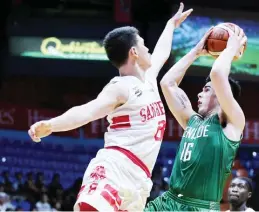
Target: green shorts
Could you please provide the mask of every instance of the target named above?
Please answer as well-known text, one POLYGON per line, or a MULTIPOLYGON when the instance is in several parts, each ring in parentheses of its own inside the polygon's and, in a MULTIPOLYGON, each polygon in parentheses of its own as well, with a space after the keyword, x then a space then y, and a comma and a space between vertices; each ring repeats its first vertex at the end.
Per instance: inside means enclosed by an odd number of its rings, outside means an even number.
POLYGON ((218 202, 205 201, 203 200, 195 199, 182 196, 172 193, 172 191, 166 191, 164 194, 158 197, 154 200, 149 202, 146 207, 144 211, 195 211, 220 211, 220 203, 218 202))

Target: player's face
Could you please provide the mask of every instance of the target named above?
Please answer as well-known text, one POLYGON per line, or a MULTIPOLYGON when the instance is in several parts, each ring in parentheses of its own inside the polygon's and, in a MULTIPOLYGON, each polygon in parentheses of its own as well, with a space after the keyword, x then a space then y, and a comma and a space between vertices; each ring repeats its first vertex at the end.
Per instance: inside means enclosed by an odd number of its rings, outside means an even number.
POLYGON ((231 183, 228 189, 228 199, 231 204, 235 204, 236 205, 241 204, 247 201, 247 199, 251 197, 251 192, 248 191, 248 188, 246 182, 244 180, 237 178, 235 178, 231 183))
POLYGON ((208 82, 203 88, 202 90, 203 91, 198 94, 198 113, 202 115, 202 116, 206 116, 206 115, 217 107, 218 103, 215 92, 212 87, 212 86, 211 82, 208 82))
POLYGON ((137 46, 135 47, 136 49, 136 55, 137 53, 136 61, 140 67, 144 70, 147 70, 151 65, 151 56, 149 52, 149 49, 145 46, 144 41, 145 40, 138 35, 137 36, 137 46))

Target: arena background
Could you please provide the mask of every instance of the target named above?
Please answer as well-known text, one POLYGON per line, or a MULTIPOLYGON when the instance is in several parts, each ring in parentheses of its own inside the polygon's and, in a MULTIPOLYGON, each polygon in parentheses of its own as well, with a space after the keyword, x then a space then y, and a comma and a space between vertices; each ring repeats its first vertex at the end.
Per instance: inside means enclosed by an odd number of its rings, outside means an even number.
MULTIPOLYGON (((28 138, 27 131, 30 125, 37 121, 53 117, 76 105, 85 103, 96 97, 106 83, 118 73, 108 62, 102 46, 102 39, 109 30, 122 25, 132 25, 137 27, 146 41, 146 45, 152 50, 168 18, 177 8, 179 1, 163 0, 54 0, 2 0, 0 4, 0 10, 3 17, 0 22, 0 52, 1 56, 0 107, 0 174, 0 210, 14 210, 21 211, 49 209, 67 211, 71 211, 80 187, 83 174, 89 162, 95 155, 99 148, 103 147, 103 135, 106 129, 107 123, 106 118, 91 123, 77 130, 64 133, 57 133, 45 139, 40 143, 34 143, 28 138)), ((258 15, 259 3, 251 0, 237 2, 233 0, 223 1, 188 0, 184 1, 186 8, 194 7, 194 11, 191 17, 176 31, 172 48, 172 54, 159 75, 160 80, 167 69, 193 46, 210 26, 222 22, 232 22, 241 26, 245 31, 248 37, 248 46, 244 57, 233 65, 232 73, 234 78, 238 79, 242 87, 242 96, 240 103, 245 113, 247 121, 242 144, 235 161, 231 176, 228 180, 226 187, 231 179, 236 176, 248 176, 253 179, 254 187, 253 197, 249 203, 252 208, 259 211, 259 106, 258 94, 259 90, 259 20, 258 15)), ((154 184, 149 201, 159 195, 168 188, 168 180, 178 145, 183 131, 167 110, 167 128, 161 150, 152 177, 154 184)), ((210 70, 209 68, 213 61, 209 57, 198 61, 190 69, 181 86, 187 93, 196 109, 197 95, 204 85, 204 81, 210 70)), ((228 209, 226 189, 221 204, 223 210, 228 209)))

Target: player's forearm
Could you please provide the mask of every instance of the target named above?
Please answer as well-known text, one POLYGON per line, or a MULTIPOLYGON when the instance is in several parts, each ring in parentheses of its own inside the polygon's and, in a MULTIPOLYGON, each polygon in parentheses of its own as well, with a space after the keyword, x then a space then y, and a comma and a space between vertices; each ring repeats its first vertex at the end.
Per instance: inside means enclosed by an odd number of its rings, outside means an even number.
POLYGON ((173 35, 175 29, 175 25, 173 24, 171 18, 167 23, 156 45, 154 51, 155 54, 156 52, 156 57, 158 57, 162 60, 163 64, 169 58, 172 47, 173 35))
POLYGON ((212 79, 213 77, 220 74, 221 75, 228 77, 230 73, 231 68, 231 64, 235 55, 235 52, 230 48, 226 48, 214 62, 210 75, 212 79))
POLYGON ((187 70, 190 66, 198 57, 198 55, 196 51, 194 50, 192 50, 182 58, 174 65, 173 65, 165 75, 161 81, 161 86, 165 86, 176 83, 175 84, 179 85, 187 70))
POLYGON ((70 109, 63 114, 57 117, 50 119, 49 122, 51 125, 52 132, 56 132, 67 131, 75 129, 80 127, 88 123, 91 119, 89 111, 85 110, 86 109, 84 105, 80 106, 77 106, 70 109))

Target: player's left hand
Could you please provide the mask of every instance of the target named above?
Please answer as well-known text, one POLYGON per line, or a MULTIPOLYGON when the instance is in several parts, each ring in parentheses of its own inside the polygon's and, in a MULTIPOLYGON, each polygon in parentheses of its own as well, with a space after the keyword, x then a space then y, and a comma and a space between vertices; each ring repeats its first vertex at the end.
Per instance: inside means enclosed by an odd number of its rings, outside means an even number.
POLYGON ((205 34, 202 38, 194 48, 194 51, 195 49, 197 55, 200 56, 206 56, 210 55, 207 50, 206 47, 206 43, 207 39, 211 33, 214 27, 212 26, 205 34))
POLYGON ((184 12, 183 13, 184 5, 183 3, 180 3, 180 6, 177 12, 169 21, 170 21, 174 24, 175 28, 178 28, 183 21, 190 15, 193 10, 194 9, 190 9, 184 12))
POLYGON ((242 28, 241 28, 236 25, 233 27, 235 27, 234 31, 227 27, 225 27, 229 34, 229 38, 227 43, 227 47, 226 48, 231 50, 232 51, 234 56, 241 56, 244 47, 247 41, 247 38, 242 28))

